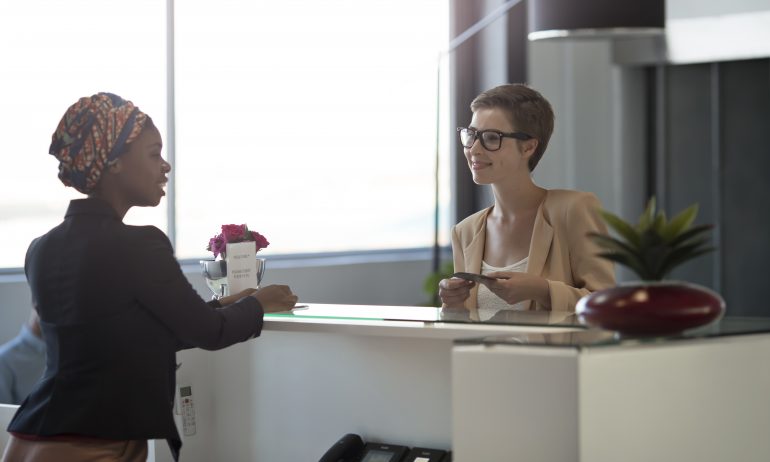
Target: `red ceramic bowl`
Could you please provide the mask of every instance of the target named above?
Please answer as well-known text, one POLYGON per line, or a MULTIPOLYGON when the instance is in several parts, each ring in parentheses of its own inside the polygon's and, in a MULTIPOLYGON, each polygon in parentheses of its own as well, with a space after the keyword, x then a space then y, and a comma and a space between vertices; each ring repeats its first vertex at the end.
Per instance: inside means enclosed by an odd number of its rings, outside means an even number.
POLYGON ((622 334, 640 336, 651 336, 676 334, 688 329, 703 326, 720 318, 725 312, 725 302, 716 292, 696 284, 674 281, 662 281, 660 282, 641 282, 622 285, 593 293, 579 300, 576 309, 580 321, 589 326, 617 331, 622 334))

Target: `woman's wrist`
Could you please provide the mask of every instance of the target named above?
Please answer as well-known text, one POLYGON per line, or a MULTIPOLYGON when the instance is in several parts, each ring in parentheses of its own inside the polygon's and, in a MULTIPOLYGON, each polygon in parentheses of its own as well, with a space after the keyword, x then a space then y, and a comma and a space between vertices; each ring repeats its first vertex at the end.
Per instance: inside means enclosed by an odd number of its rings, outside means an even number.
POLYGON ((551 306, 550 285, 548 280, 539 276, 536 281, 534 289, 535 293, 533 295, 532 299, 536 301, 536 303, 546 308, 550 308, 551 306))

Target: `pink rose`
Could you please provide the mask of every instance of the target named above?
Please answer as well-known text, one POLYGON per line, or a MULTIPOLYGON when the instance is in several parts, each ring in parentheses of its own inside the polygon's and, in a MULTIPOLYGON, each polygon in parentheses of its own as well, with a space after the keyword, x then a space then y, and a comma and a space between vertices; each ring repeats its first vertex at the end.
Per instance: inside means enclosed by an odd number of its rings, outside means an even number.
POLYGON ((232 243, 241 242, 246 239, 246 224, 238 225, 230 224, 228 225, 222 225, 222 235, 226 243, 232 243))
POLYGON ((226 243, 223 238, 221 234, 215 236, 211 238, 208 245, 207 250, 213 252, 215 259, 220 253, 224 256, 226 248, 226 243))
POLYGON ((251 236, 253 240, 254 240, 256 244, 257 250, 258 251, 261 249, 265 248, 270 245, 269 244, 268 240, 262 235, 259 233, 255 231, 251 231, 251 236))
POLYGON ((231 224, 221 226, 222 232, 211 238, 207 246, 207 250, 213 252, 215 259, 219 256, 226 258, 226 245, 229 243, 235 243, 247 241, 251 241, 255 242, 257 252, 262 249, 268 247, 269 243, 265 237, 256 231, 250 231, 246 224, 239 225, 231 224))

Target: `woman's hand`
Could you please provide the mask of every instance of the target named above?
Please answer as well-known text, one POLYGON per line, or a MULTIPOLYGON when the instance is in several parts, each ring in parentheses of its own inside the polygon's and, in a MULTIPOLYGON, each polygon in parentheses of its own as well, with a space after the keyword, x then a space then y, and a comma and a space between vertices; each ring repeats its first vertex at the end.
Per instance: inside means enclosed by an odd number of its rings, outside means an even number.
POLYGON ((544 278, 526 273, 518 272, 492 272, 487 275, 498 279, 493 282, 486 283, 489 290, 509 304, 512 305, 523 301, 534 300, 539 304, 550 309, 551 302, 548 281, 544 278))
POLYGON ((471 289, 475 286, 474 282, 458 278, 451 278, 447 279, 444 279, 439 282, 439 296, 444 306, 449 307, 459 307, 464 306, 464 302, 469 298, 471 289))
POLYGON ((298 299, 292 292, 288 285, 270 285, 262 288, 251 294, 254 297, 259 301, 265 313, 287 311, 294 307, 298 299))
POLYGON ((241 299, 252 294, 258 290, 256 289, 246 289, 236 294, 225 296, 218 299, 218 302, 223 306, 229 305, 236 302, 241 299))

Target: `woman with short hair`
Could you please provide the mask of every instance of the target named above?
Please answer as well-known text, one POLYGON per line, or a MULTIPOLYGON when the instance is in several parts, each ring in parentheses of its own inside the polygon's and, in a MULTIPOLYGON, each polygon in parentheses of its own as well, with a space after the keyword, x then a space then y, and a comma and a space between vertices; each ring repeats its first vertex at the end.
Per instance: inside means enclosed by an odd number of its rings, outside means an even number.
POLYGON ((533 182, 531 174, 544 154, 554 127, 554 115, 550 103, 537 91, 523 84, 509 84, 496 87, 480 94, 471 104, 472 117, 470 125, 458 129, 468 167, 476 184, 491 185, 495 204, 468 217, 452 228, 452 245, 455 271, 485 274, 496 279, 479 285, 471 281, 457 278, 443 279, 439 284, 439 295, 445 307, 464 307, 484 320, 501 310, 548 310, 570 312, 583 295, 615 285, 614 270, 612 263, 596 256, 598 249, 585 235, 589 232, 606 233, 606 228, 598 212, 600 204, 594 193, 542 188, 533 182))

